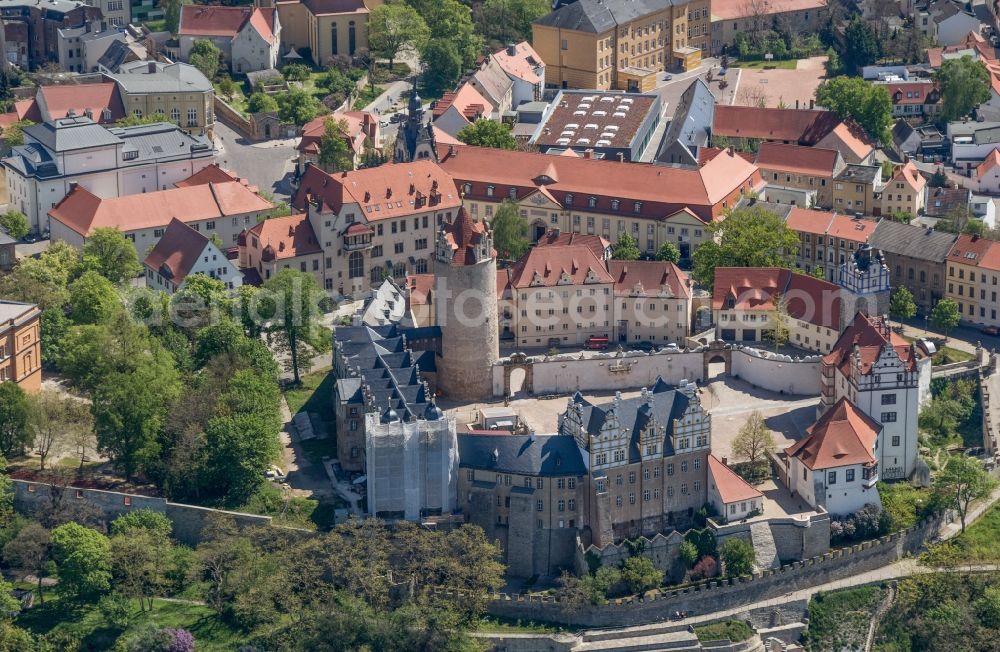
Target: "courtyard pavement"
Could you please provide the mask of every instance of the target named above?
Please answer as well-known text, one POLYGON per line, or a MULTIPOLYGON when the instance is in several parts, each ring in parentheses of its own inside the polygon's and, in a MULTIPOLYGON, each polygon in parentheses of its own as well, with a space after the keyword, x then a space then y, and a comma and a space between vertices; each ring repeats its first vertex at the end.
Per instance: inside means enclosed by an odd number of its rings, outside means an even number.
POLYGON ((260 143, 251 143, 219 120, 215 125, 216 147, 220 150, 215 160, 224 168, 234 170, 241 178, 245 178, 262 190, 272 193, 277 200, 287 201, 292 193, 291 181, 294 171, 294 159, 297 155, 296 146, 298 139, 271 140, 260 143))
POLYGON ((825 76, 825 55, 798 60, 796 69, 774 69, 768 70, 752 68, 742 69, 738 90, 733 104, 743 106, 757 106, 762 98, 768 108, 776 108, 782 102, 786 108, 795 108, 797 100, 800 108, 808 108, 810 100, 814 99, 815 91, 825 76))

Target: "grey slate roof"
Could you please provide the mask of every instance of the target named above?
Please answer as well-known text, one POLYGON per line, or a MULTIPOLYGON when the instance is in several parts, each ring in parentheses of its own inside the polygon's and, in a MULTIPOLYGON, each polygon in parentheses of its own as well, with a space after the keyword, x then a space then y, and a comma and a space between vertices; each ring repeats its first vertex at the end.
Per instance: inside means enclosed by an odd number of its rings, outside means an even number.
MULTIPOLYGON (((369 395, 374 403, 374 410, 381 414, 391 410, 403 421, 439 416, 431 413, 435 409, 431 395, 419 376, 418 370, 435 371, 434 352, 412 352, 404 347, 403 330, 394 323, 382 326, 337 326, 334 333, 339 352, 358 375, 337 380, 341 399, 349 403, 365 404, 365 395, 369 395)), ((373 410, 365 405, 365 411, 373 410)))
POLYGON ((673 162, 694 166, 698 165, 698 149, 708 146, 712 126, 714 122, 715 97, 705 82, 697 77, 680 96, 675 113, 663 139, 656 160, 667 163, 673 162), (670 161, 672 153, 674 160, 670 161))
POLYGON ((129 127, 116 127, 108 130, 125 143, 123 152, 138 151, 138 158, 129 160, 129 164, 168 159, 172 157, 188 158, 192 150, 212 150, 212 145, 205 136, 188 134, 173 123, 163 122, 129 127))
POLYGON ((598 33, 602 33, 612 29, 617 25, 631 21, 637 18, 673 5, 673 0, 578 0, 571 4, 565 5, 535 21, 536 24, 563 29, 598 33))
POLYGON ((956 235, 918 226, 883 219, 878 224, 869 238, 871 246, 886 253, 904 256, 936 263, 943 263, 957 237, 956 235))
POLYGON ((15 244, 17 241, 9 235, 7 231, 0 226, 0 245, 6 245, 15 244))
POLYGON ((671 436, 673 420, 681 417, 690 403, 689 398, 671 386, 659 379, 650 392, 650 400, 648 404, 642 396, 618 400, 617 405, 613 402, 597 406, 589 404, 577 395, 574 400, 583 404, 583 415, 587 430, 592 436, 600 433, 611 411, 615 410, 619 426, 630 433, 629 462, 633 463, 641 461, 639 446, 640 436, 652 420, 666 427, 664 439, 661 443, 664 456, 674 455, 671 436))
POLYGON ((581 476, 587 473, 582 454, 573 436, 563 435, 465 434, 459 433, 458 438, 459 459, 461 467, 524 475, 557 476, 581 476))
POLYGON ((119 68, 126 60, 132 51, 124 41, 117 40, 112 42, 104 53, 98 60, 98 65, 106 70, 110 72, 117 72, 119 68))
POLYGON ((53 122, 46 122, 30 126, 23 129, 24 133, 28 135, 52 151, 61 152, 111 145, 119 143, 118 138, 89 118, 83 117, 62 118, 53 122))
POLYGON ((206 77, 195 67, 184 63, 176 63, 170 64, 156 63, 156 72, 148 72, 149 61, 136 61, 122 65, 119 73, 110 73, 105 75, 117 82, 126 92, 133 93, 207 92, 214 88, 206 77))
POLYGON ((0 322, 7 322, 14 319, 16 324, 21 323, 21 318, 31 314, 38 307, 34 304, 19 302, 4 299, 0 299, 0 322))

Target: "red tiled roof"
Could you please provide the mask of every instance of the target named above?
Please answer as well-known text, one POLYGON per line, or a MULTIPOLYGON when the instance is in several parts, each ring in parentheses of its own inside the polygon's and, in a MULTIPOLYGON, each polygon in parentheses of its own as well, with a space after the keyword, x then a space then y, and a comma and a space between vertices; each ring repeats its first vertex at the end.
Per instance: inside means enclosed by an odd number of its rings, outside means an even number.
POLYGON ((561 232, 557 230, 549 230, 536 242, 536 246, 551 246, 584 245, 589 246, 597 257, 603 260, 606 252, 610 245, 609 241, 600 236, 570 232, 561 232))
POLYGON ((14 108, 19 120, 29 120, 33 122, 39 122, 44 121, 42 117, 35 98, 30 99, 15 101, 14 108))
POLYGON ((893 181, 898 177, 903 178, 907 183, 911 187, 916 191, 922 191, 926 184, 926 178, 921 174, 919 170, 911 160, 901 167, 897 168, 893 176, 893 181))
POLYGON ((84 116, 87 109, 91 111, 93 121, 103 124, 112 123, 123 118, 125 114, 124 105, 116 83, 111 82, 41 86, 37 92, 36 98, 32 100, 34 107, 24 107, 24 117, 28 119, 47 120, 56 120, 66 117, 71 110, 78 116, 84 116), (104 109, 110 109, 110 117, 105 120, 104 109))
POLYGON ((978 266, 981 269, 987 269, 993 271, 1000 271, 1000 243, 996 242, 993 242, 982 258, 978 266))
MULTIPOLYGON (((486 227, 485 223, 474 219, 466 212, 464 208, 460 207, 455 219, 450 223, 446 223, 442 229, 445 237, 453 252, 451 266, 459 266, 476 264, 474 249, 479 244, 486 233, 486 227)), ((496 252, 491 249, 491 255, 495 258, 496 252)))
POLYGON ((514 265, 511 284, 513 288, 524 288, 538 286, 553 287, 561 283, 566 284, 581 285, 586 282, 611 284, 615 280, 605 267, 601 258, 596 255, 591 247, 584 244, 536 247, 531 249, 514 265))
POLYGON ((251 15, 249 20, 250 24, 266 42, 271 43, 275 40, 274 27, 274 21, 276 13, 276 8, 258 7, 251 15))
POLYGON ((876 221, 856 218, 846 215, 837 214, 833 218, 827 230, 827 235, 840 239, 861 243, 867 242, 872 233, 877 225, 876 221))
POLYGON ((719 267, 715 271, 712 305, 713 310, 770 311, 775 310, 775 299, 784 299, 786 314, 795 319, 831 329, 839 329, 841 307, 840 286, 803 274, 799 274, 783 268, 753 268, 719 267))
POLYGON ((521 199, 542 189, 560 205, 567 207, 570 194, 575 206, 586 206, 588 212, 663 220, 687 207, 700 219, 709 222, 722 213, 722 203, 743 191, 755 191, 763 185, 755 165, 728 151, 698 170, 594 159, 561 157, 536 153, 463 146, 439 147, 440 167, 454 176, 456 185, 462 190, 468 182, 467 198, 480 201, 493 201, 510 196, 512 190, 516 199, 521 199), (541 183, 540 177, 553 168, 557 177, 552 183, 541 183), (588 206, 590 196, 597 200, 593 207, 588 206), (491 187, 494 192, 491 199, 486 190, 491 187))
POLYGON ((259 190, 257 186, 251 185, 247 180, 239 178, 233 171, 224 169, 215 162, 203 168, 187 178, 175 183, 174 186, 179 188, 212 183, 223 183, 231 181, 238 181, 255 193, 259 190))
POLYGON ((720 135, 730 137, 755 138, 767 141, 787 141, 807 145, 813 145, 833 130, 842 121, 829 111, 810 109, 782 109, 734 106, 719 104, 715 109, 713 135, 720 135))
POLYGON ((793 207, 786 218, 786 226, 790 229, 798 233, 806 233, 814 235, 825 235, 827 230, 831 223, 835 214, 829 212, 793 207))
POLYGON ((322 249, 306 214, 297 214, 289 216, 269 219, 260 222, 249 230, 249 234, 258 239, 262 253, 262 259, 266 262, 276 259, 283 259, 312 254, 322 253, 322 249))
POLYGON ((762 9, 743 0, 713 0, 711 7, 711 15, 713 19, 729 20, 752 17, 762 10, 765 15, 771 16, 782 13, 819 10, 827 6, 826 0, 770 0, 762 5, 762 9))
POLYGON ((181 9, 179 36, 218 36, 234 38, 241 32, 244 26, 248 23, 269 43, 274 40, 273 25, 275 9, 264 9, 244 6, 184 5, 181 9))
POLYGON ((963 234, 958 237, 948 254, 947 262, 971 266, 978 266, 982 259, 995 243, 994 241, 976 236, 972 236, 963 234))
POLYGON ((16 111, 11 111, 11 112, 0 114, 0 129, 5 128, 19 121, 20 119, 16 111))
POLYGON ((839 154, 836 150, 768 142, 760 143, 756 160, 758 167, 764 170, 832 177, 839 154))
POLYGON ((491 114, 494 110, 493 106, 471 83, 465 83, 455 92, 447 92, 434 104, 432 115, 435 120, 443 115, 453 105, 470 123, 482 116, 491 114))
POLYGON ((726 504, 750 500, 763 497, 762 493, 749 484, 711 453, 708 457, 708 472, 713 483, 722 500, 726 504))
POLYGON ((858 311, 851 323, 841 334, 830 353, 823 357, 824 364, 836 366, 846 377, 851 375, 851 359, 856 345, 858 351, 859 363, 859 372, 864 375, 869 373, 873 365, 885 348, 891 349, 903 363, 904 368, 908 371, 915 371, 917 359, 924 357, 916 346, 896 334, 881 317, 870 317, 858 311))
POLYGON ((922 82, 890 82, 884 85, 888 91, 893 104, 902 105, 918 105, 927 103, 932 104, 939 102, 940 96, 935 93, 936 89, 936 85, 932 83, 922 82))
POLYGON ((166 226, 173 219, 190 222, 269 210, 274 206, 236 180, 222 183, 213 183, 103 199, 78 186, 71 190, 48 214, 79 234, 87 236, 97 227, 116 227, 124 232, 166 226))
POLYGON ((792 457, 796 457, 810 470, 821 470, 859 464, 863 465, 876 463, 873 452, 877 438, 882 429, 881 425, 862 411, 845 397, 841 399, 831 408, 812 426, 808 430, 807 436, 787 448, 786 453, 792 457))
POLYGON ((659 261, 633 261, 609 260, 607 264, 609 272, 615 282, 614 292, 616 296, 633 296, 641 289, 643 296, 658 297, 691 297, 688 275, 671 262, 659 261))
POLYGON ((319 144, 325 134, 326 128, 326 120, 331 118, 336 122, 344 121, 348 127, 344 134, 350 147, 357 153, 363 145, 365 136, 373 121, 377 123, 377 119, 373 114, 362 111, 353 111, 349 112, 337 112, 320 116, 305 124, 300 130, 301 139, 297 147, 298 151, 308 153, 319 153, 319 144))
MULTIPOLYGON (((698 163, 699 167, 703 166, 725 151, 724 149, 712 147, 704 147, 698 149, 698 163)), ((742 157, 750 163, 755 163, 755 155, 750 152, 744 152, 736 152, 738 156, 742 157)))
POLYGON ((364 213, 364 219, 369 222, 402 217, 429 210, 445 210, 457 208, 462 204, 452 177, 435 162, 427 160, 401 164, 389 164, 371 168, 330 174, 313 165, 307 166, 292 201, 294 207, 303 211, 309 201, 318 201, 338 214, 345 204, 357 203, 364 213))
POLYGON ((411 274, 406 276, 406 288, 408 292, 407 298, 409 306, 420 305, 425 305, 430 304, 436 277, 434 273, 427 273, 425 274, 411 274))
POLYGON ((541 58, 526 40, 514 45, 514 55, 510 54, 506 48, 496 51, 493 55, 494 59, 509 76, 520 79, 531 84, 538 84, 541 80, 533 71, 539 64, 544 65, 541 58))
POLYGON ((1000 166, 1000 149, 995 148, 986 156, 982 163, 977 166, 976 171, 976 176, 980 177, 995 167, 1000 166))
POLYGON ((855 163, 864 159, 870 155, 874 147, 862 129, 853 123, 842 122, 817 142, 817 146, 839 151, 848 163, 855 163), (847 160, 849 157, 845 155, 845 150, 853 155, 853 160, 847 160))
POLYGON ((156 244, 144 261, 146 266, 162 274, 178 286, 182 284, 204 251, 209 241, 207 237, 177 219, 172 219, 156 244))

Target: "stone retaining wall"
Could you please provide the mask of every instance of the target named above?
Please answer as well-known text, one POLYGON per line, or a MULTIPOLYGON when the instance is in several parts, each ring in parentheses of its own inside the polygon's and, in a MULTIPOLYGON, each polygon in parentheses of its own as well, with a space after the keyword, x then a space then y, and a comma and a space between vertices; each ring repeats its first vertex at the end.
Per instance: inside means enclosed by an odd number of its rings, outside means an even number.
POLYGON ((926 540, 936 533, 940 521, 926 520, 908 529, 879 539, 832 551, 806 560, 785 565, 778 569, 762 571, 751 576, 708 581, 675 589, 661 589, 648 592, 643 596, 634 596, 610 601, 607 605, 584 607, 566 610, 555 597, 500 594, 489 604, 489 611, 493 616, 514 619, 558 622, 590 627, 628 626, 661 621, 674 611, 682 611, 697 615, 733 608, 878 569, 920 550, 926 540))
POLYGON ((147 509, 165 514, 173 523, 173 536, 180 542, 193 546, 199 543, 206 518, 210 515, 226 515, 232 517, 240 527, 271 525, 272 517, 220 510, 170 502, 163 498, 95 489, 54 485, 26 480, 12 479, 15 511, 30 515, 59 501, 80 501, 98 509, 108 523, 119 516, 138 509, 147 509))

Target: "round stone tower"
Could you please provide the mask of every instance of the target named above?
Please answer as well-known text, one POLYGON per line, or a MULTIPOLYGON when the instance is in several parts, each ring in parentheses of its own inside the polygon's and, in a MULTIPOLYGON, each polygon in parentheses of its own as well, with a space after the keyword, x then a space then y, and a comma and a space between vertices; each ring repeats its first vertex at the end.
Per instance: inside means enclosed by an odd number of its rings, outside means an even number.
POLYGON ((455 400, 472 401, 493 397, 492 367, 499 357, 499 347, 496 254, 490 229, 485 223, 476 221, 461 207, 453 222, 444 224, 439 231, 435 249, 435 293, 436 319, 442 334, 441 353, 437 360, 437 386, 446 397, 455 400))

